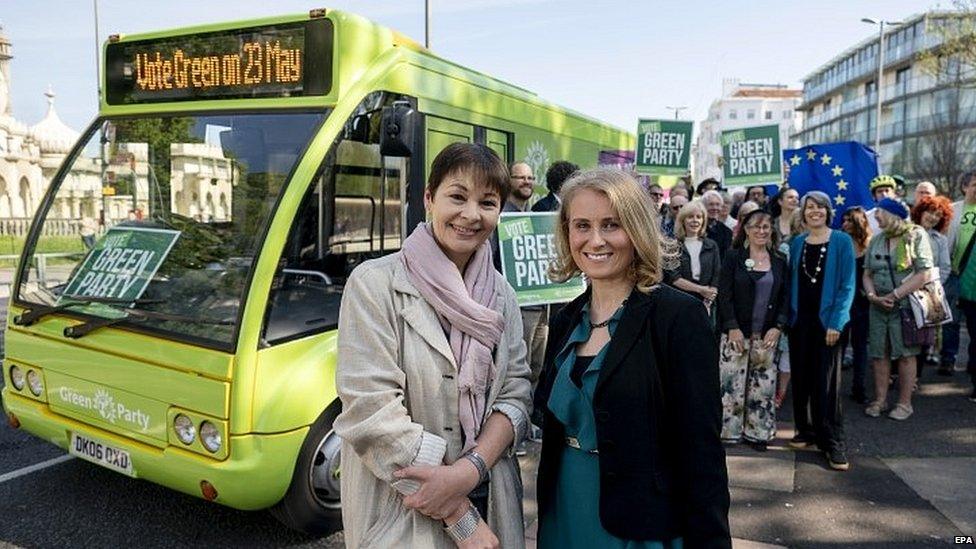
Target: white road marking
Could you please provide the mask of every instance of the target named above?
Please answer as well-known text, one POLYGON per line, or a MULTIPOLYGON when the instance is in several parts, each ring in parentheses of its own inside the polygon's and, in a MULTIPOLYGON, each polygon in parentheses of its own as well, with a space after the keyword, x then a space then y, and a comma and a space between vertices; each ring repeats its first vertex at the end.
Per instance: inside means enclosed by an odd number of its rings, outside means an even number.
POLYGON ((74 459, 74 456, 68 454, 32 465, 7 473, 0 475, 0 484, 35 472, 74 459))

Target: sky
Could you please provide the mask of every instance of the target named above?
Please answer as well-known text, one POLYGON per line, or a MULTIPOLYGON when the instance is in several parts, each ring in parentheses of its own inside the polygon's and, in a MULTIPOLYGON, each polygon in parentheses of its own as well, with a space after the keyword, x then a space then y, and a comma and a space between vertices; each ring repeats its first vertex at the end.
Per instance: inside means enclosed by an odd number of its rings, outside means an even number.
MULTIPOLYGON (((681 119, 703 120, 711 103, 721 95, 723 78, 738 78, 741 82, 784 84, 800 89, 801 79, 855 43, 877 33, 877 27, 859 21, 863 17, 896 21, 941 5, 933 0, 822 0, 816 3, 773 0, 594 1, 590 0, 431 0, 431 49, 444 57, 533 91, 544 98, 635 133, 638 118, 674 117, 668 106, 688 107, 681 112, 681 119)), ((14 117, 30 125, 40 121, 47 109, 44 92, 50 84, 56 94, 56 110, 66 124, 80 131, 97 115, 96 45, 93 0, 0 0, 0 23, 12 45, 12 105, 14 117)), ((328 3, 288 0, 98 0, 99 39, 115 33, 123 34, 306 11, 317 6, 352 11, 397 30, 424 43, 424 0, 333 0, 328 3)))

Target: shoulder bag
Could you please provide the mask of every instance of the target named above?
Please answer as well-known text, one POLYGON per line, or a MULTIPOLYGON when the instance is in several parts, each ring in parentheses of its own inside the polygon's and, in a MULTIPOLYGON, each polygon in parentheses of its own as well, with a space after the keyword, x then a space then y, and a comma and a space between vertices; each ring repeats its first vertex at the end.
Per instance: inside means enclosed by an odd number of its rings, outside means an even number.
MULTIPOLYGON (((936 333, 934 327, 928 326, 919 326, 916 322, 915 315, 911 307, 906 309, 899 306, 896 301, 896 307, 900 316, 902 335, 904 345, 912 347, 919 346, 931 346, 935 344, 936 340, 936 333)), ((890 248, 890 239, 886 239, 886 243, 885 256, 892 285, 893 290, 898 286, 894 277, 894 269, 891 261, 890 248)))

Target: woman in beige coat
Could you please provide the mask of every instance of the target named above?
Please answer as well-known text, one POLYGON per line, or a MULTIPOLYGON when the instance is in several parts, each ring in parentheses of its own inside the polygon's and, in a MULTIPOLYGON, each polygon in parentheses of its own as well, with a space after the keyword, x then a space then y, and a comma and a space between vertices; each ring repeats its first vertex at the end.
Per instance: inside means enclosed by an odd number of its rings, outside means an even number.
POLYGON ((440 153, 434 161, 424 200, 431 222, 419 225, 404 242, 401 252, 361 264, 347 280, 340 313, 337 384, 343 408, 334 426, 342 441, 341 485, 346 547, 496 547, 515 548, 524 547, 521 480, 513 449, 524 436, 528 420, 530 385, 519 310, 513 290, 493 268, 487 237, 493 232, 509 188, 507 168, 491 150, 481 145, 453 144, 440 153))

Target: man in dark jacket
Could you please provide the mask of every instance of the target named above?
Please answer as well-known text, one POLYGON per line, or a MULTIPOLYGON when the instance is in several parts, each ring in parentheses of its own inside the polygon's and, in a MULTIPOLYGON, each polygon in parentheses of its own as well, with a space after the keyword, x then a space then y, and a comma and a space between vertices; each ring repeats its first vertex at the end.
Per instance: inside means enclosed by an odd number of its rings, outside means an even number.
POLYGON ((707 210, 708 218, 706 234, 707 238, 715 241, 719 248, 719 252, 723 260, 727 250, 731 247, 732 241, 732 231, 721 221, 724 202, 721 194, 717 191, 713 190, 709 190, 703 195, 702 200, 707 210))
POLYGON ((557 161, 550 166, 546 173, 546 185, 549 193, 532 206, 531 211, 536 212, 547 212, 558 211, 560 203, 558 195, 564 182, 580 169, 577 165, 567 161, 557 161))

